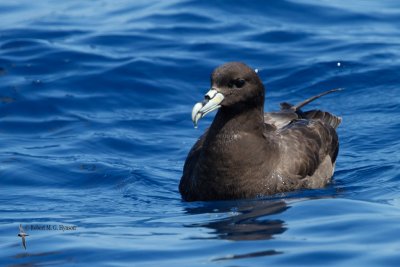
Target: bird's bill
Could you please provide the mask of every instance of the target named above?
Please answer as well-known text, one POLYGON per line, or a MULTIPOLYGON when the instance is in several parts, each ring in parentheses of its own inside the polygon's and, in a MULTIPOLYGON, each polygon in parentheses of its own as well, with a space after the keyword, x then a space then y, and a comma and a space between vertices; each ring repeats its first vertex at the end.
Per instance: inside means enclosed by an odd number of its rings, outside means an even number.
POLYGON ((192 110, 192 120, 194 124, 194 127, 197 128, 197 124, 199 120, 205 116, 207 114, 221 107, 220 103, 222 102, 224 98, 223 94, 219 93, 215 88, 213 88, 209 90, 205 96, 205 100, 203 102, 199 102, 195 104, 192 110))

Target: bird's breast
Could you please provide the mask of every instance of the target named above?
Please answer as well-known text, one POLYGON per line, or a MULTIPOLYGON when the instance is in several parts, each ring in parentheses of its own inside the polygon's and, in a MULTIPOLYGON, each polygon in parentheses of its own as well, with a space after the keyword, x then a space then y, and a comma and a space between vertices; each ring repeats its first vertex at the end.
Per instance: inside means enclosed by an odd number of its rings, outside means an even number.
POLYGON ((267 149, 262 139, 260 139, 252 135, 245 133, 223 133, 216 136, 214 140, 209 140, 209 143, 205 147, 202 156, 201 164, 204 170, 211 176, 240 176, 252 169, 261 167, 266 159, 267 149), (209 168, 211 166, 214 168, 209 168))

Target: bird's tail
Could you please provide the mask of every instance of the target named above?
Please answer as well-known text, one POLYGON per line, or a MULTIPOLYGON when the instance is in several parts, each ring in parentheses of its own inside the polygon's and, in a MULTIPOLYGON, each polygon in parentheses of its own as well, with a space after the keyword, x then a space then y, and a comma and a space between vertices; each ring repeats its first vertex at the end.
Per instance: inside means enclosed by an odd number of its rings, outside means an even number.
POLYGON ((331 113, 319 110, 314 110, 303 112, 300 109, 308 104, 313 101, 321 97, 334 92, 341 91, 344 89, 342 88, 337 88, 335 89, 329 90, 309 98, 296 105, 292 105, 288 103, 281 103, 281 109, 284 110, 290 110, 295 112, 301 117, 308 119, 314 119, 323 121, 331 126, 336 129, 343 119, 339 117, 332 114, 331 113))

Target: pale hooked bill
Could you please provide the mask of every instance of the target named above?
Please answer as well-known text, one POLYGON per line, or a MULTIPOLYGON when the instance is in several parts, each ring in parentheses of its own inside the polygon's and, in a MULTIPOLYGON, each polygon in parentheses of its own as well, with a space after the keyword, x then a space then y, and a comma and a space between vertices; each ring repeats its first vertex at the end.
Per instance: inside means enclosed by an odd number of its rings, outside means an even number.
POLYGON ((205 96, 206 97, 205 101, 196 103, 193 108, 192 111, 192 120, 194 124, 194 127, 197 128, 197 124, 199 120, 207 114, 221 107, 220 103, 224 100, 224 96, 220 93, 214 88, 213 88, 207 92, 205 96))

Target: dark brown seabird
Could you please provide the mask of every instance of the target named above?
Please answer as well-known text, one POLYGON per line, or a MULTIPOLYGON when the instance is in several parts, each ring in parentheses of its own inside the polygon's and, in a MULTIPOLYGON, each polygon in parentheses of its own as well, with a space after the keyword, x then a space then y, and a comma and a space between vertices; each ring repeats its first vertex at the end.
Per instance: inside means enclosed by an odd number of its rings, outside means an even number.
POLYGON ((194 145, 188 155, 184 167, 179 189, 184 200, 189 201, 219 200, 253 198, 304 188, 320 188, 329 183, 333 174, 339 146, 338 137, 335 130, 342 119, 325 111, 313 110, 304 112, 299 109, 317 98, 340 89, 335 89, 313 97, 295 106, 287 103, 282 103, 280 112, 264 113, 264 103, 265 89, 260 79, 255 71, 239 61, 222 65, 213 71, 211 78, 211 89, 205 96, 205 100, 195 105, 192 112, 192 119, 196 127, 199 119, 215 109, 219 109, 211 125, 194 145))

